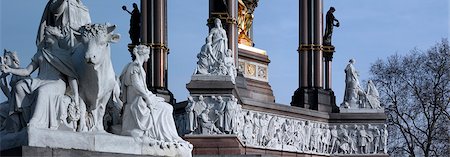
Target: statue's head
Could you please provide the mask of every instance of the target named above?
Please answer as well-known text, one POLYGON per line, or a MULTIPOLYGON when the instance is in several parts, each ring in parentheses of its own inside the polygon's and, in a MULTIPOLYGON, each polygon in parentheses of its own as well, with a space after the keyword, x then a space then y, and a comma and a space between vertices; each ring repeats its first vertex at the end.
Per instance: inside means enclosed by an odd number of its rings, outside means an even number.
POLYGON ((355 59, 351 59, 350 58, 349 63, 354 64, 355 63, 355 59))
POLYGON ((142 61, 147 61, 149 57, 150 51, 149 47, 148 47, 145 45, 140 45, 136 46, 133 50, 133 54, 135 57, 136 58, 141 58, 145 59, 142 61))
POLYGON ((138 5, 135 3, 133 3, 133 7, 134 9, 138 9, 138 5))
POLYGON ((335 12, 336 11, 334 7, 330 7, 330 11, 333 12, 335 12))
POLYGON ((216 27, 220 27, 221 29, 222 25, 221 20, 219 18, 215 18, 215 25, 216 27))
POLYGON ((5 49, 4 51, 3 60, 4 64, 10 67, 14 68, 18 68, 20 64, 20 62, 16 52, 12 51, 9 51, 5 49))
POLYGON ((204 99, 204 98, 201 94, 199 97, 200 102, 201 101, 205 100, 204 99))

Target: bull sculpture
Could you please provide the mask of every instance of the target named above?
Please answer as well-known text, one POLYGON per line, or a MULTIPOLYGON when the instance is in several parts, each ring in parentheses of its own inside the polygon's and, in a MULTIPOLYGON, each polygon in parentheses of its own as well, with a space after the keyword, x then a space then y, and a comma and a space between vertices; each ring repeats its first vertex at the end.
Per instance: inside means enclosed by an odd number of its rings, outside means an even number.
POLYGON ((76 66, 76 70, 79 76, 79 94, 82 101, 80 101, 80 123, 78 129, 80 131, 95 131, 104 132, 103 118, 105 114, 106 106, 110 99, 114 97, 116 107, 121 108, 121 103, 118 98, 120 93, 119 85, 115 78, 115 73, 111 62, 110 43, 118 42, 120 35, 112 33, 117 26, 106 24, 87 24, 87 25, 80 27, 77 39, 80 43, 75 50, 75 52, 72 58, 76 66))

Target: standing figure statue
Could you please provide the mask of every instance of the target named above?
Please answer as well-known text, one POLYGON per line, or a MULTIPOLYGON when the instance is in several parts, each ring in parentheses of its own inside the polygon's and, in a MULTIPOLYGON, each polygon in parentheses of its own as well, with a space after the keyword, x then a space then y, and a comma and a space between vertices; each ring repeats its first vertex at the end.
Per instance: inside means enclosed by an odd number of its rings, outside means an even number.
POLYGON ((186 130, 188 134, 192 134, 198 126, 197 118, 197 114, 195 110, 194 109, 196 105, 196 102, 194 101, 192 96, 189 96, 188 99, 188 104, 185 108, 186 112, 186 119, 187 121, 186 130))
POLYGON ((44 32, 45 32, 43 42, 38 48, 38 52, 34 56, 31 63, 25 69, 15 69, 4 65, 0 67, 2 72, 20 76, 28 76, 39 68, 39 72, 36 78, 29 78, 22 81, 18 82, 13 91, 11 104, 15 111, 21 111, 25 123, 29 122, 29 127, 57 129, 64 119, 59 117, 59 107, 68 105, 66 93, 66 87, 70 88, 72 100, 75 104, 79 104, 77 75, 72 62, 70 53, 67 50, 59 48, 71 43, 64 42, 64 37, 61 31, 57 27, 47 26, 44 32))
POLYGON ((354 59, 350 59, 349 63, 346 68, 345 71, 346 75, 345 82, 346 84, 343 104, 342 102, 341 107, 348 108, 360 108, 362 104, 363 105, 364 105, 364 101, 360 100, 365 97, 365 93, 362 89, 359 82, 359 75, 355 68, 354 67, 355 60, 354 59))
POLYGON ((141 14, 136 3, 133 3, 133 11, 131 12, 127 10, 126 6, 122 6, 122 9, 127 12, 131 15, 130 22, 130 27, 129 34, 133 45, 138 45, 140 42, 141 21, 141 14))
POLYGON ((36 41, 36 45, 40 45, 44 39, 44 31, 47 26, 51 26, 59 28, 67 43, 67 49, 74 47, 77 43, 75 36, 77 30, 82 26, 91 23, 91 20, 88 8, 79 0, 49 0, 46 6, 43 14, 41 20, 39 27, 36 41))
POLYGON ((332 14, 336 11, 334 7, 330 7, 330 8, 326 15, 326 24, 325 33, 323 39, 323 45, 331 46, 331 42, 332 38, 333 28, 334 26, 339 27, 339 21, 335 18, 336 17, 332 14), (337 22, 336 24, 334 23, 335 21, 337 22))
POLYGON ((149 58, 150 49, 146 46, 142 45, 138 45, 133 50, 133 55, 136 56, 134 60, 126 66, 121 75, 120 79, 123 85, 122 92, 125 96, 123 101, 125 107, 123 112, 122 135, 132 136, 137 138, 141 138, 145 141, 148 140, 151 142, 161 143, 168 142, 175 144, 180 143, 187 143, 178 135, 173 116, 173 108, 169 103, 164 102, 164 98, 158 97, 148 90, 146 83, 146 74, 143 68, 143 63, 147 61, 149 58))
POLYGON ((228 48, 228 40, 227 35, 225 29, 224 30, 220 19, 216 18, 214 21, 214 27, 212 28, 211 29, 209 34, 208 37, 211 37, 212 41, 212 45, 211 43, 212 49, 212 56, 213 61, 218 62, 223 62, 225 57, 225 53, 227 52, 228 48))
POLYGON ((227 101, 226 104, 224 111, 224 129, 225 133, 231 134, 232 133, 236 133, 237 115, 238 110, 237 97, 236 99, 233 95, 229 98, 231 99, 227 101))
POLYGON ((377 89, 372 81, 373 80, 369 80, 367 86, 367 102, 373 110, 374 109, 381 109, 379 98, 379 93, 377 89))

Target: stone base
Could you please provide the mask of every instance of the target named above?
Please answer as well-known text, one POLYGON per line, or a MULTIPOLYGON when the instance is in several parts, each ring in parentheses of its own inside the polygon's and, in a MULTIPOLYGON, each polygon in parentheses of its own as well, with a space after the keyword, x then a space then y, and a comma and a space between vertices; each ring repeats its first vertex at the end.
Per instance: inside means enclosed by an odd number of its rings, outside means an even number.
POLYGON ((100 152, 83 150, 71 149, 54 148, 42 147, 23 146, 19 147, 7 150, 1 152, 1 156, 11 156, 32 157, 36 157, 40 156, 45 157, 69 157, 81 156, 79 157, 85 156, 106 157, 155 157, 157 156, 147 155, 138 155, 130 154, 114 153, 100 152))
MULTIPOLYGON (((108 133, 84 132, 80 132, 64 131, 44 129, 32 128, 27 128, 25 137, 27 137, 26 146, 48 148, 53 148, 41 151, 54 151, 51 149, 69 149, 82 150, 86 152, 90 152, 95 154, 95 152, 116 153, 140 155, 169 156, 185 156, 190 157, 191 155, 192 148, 189 143, 186 143, 175 145, 175 143, 149 144, 151 143, 139 139, 128 136, 121 136, 108 133)), ((2 136, 2 145, 12 141, 5 141, 2 136)))
POLYGON ((337 112, 339 111, 336 105, 334 92, 331 90, 327 90, 319 88, 300 88, 295 91, 295 92, 292 98, 291 106, 296 106, 313 110, 317 110, 318 111, 331 113, 332 112, 337 112))
POLYGON ((384 110, 382 109, 369 109, 365 108, 353 109, 345 108, 341 107, 340 109, 340 113, 384 113, 384 110))
POLYGON ((233 89, 235 89, 235 85, 232 81, 232 80, 231 76, 227 76, 207 75, 197 75, 197 74, 192 76, 191 80, 186 86, 190 93, 190 95, 201 95, 222 94, 232 94, 237 92, 233 89))

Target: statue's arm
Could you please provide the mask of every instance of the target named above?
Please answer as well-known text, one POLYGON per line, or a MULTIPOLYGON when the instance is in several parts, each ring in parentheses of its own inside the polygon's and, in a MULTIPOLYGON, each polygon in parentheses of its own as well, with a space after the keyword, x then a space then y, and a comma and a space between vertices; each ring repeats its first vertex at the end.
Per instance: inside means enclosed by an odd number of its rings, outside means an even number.
POLYGON ((38 68, 40 66, 34 61, 30 63, 26 68, 22 69, 16 69, 5 66, 2 67, 2 71, 6 73, 9 73, 20 76, 28 76, 38 68))
POLYGON ((132 85, 136 90, 140 96, 142 96, 147 103, 149 103, 150 97, 146 88, 141 82, 143 81, 139 79, 142 77, 138 74, 140 73, 134 72, 136 73, 131 74, 131 81, 132 85))
POLYGON ((72 89, 74 94, 74 99, 76 104, 79 104, 79 100, 78 85, 78 81, 74 78, 70 77, 69 80, 69 85, 72 89))

